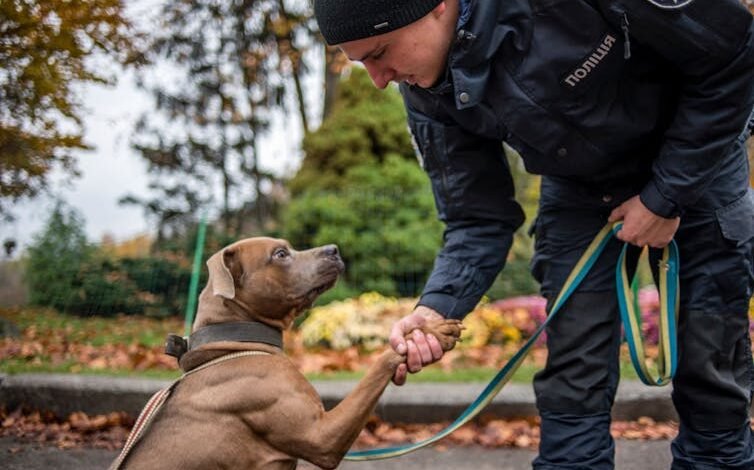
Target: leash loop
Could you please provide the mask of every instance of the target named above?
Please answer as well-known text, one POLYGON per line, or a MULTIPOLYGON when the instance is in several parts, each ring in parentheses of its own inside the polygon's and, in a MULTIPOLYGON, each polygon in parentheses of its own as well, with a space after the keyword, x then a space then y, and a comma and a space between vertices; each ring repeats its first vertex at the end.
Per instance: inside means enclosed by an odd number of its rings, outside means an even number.
MULTIPOLYGON (((621 318, 632 364, 642 382, 650 386, 662 386, 670 383, 675 373, 677 364, 677 324, 679 309, 679 255, 675 240, 663 249, 662 259, 658 261, 660 307, 657 367, 657 376, 650 372, 644 346, 641 325, 641 312, 636 291, 636 273, 633 279, 629 279, 625 260, 628 244, 623 245, 616 267, 616 285, 621 318)), ((616 224, 612 231, 616 234, 621 224, 616 224)))
MULTIPOLYGON (((660 357, 658 362, 659 378, 653 378, 646 363, 644 352, 638 297, 629 285, 625 257, 628 244, 624 244, 616 269, 616 288, 618 292, 619 306, 633 365, 642 381, 648 385, 660 386, 669 383, 675 373, 677 357, 676 326, 678 312, 679 268, 677 245, 672 241, 663 251, 663 267, 660 271, 660 301, 661 305, 659 349, 660 357)), ((398 446, 352 451, 345 455, 344 460, 359 461, 386 459, 406 454, 427 446, 447 436, 474 418, 500 391, 520 366, 537 339, 586 276, 612 237, 620 230, 622 223, 606 224, 594 238, 572 270, 555 300, 547 317, 518 351, 500 370, 480 394, 456 420, 432 437, 415 443, 398 446)))

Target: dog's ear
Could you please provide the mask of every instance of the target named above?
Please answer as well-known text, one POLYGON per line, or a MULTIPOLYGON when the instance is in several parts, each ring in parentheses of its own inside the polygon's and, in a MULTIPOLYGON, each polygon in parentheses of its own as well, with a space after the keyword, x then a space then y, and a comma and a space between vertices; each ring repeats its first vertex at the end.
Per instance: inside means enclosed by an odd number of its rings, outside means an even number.
POLYGON ((208 259, 207 264, 212 282, 214 295, 230 299, 235 298, 235 286, 237 282, 242 274, 242 267, 238 259, 238 254, 236 250, 232 249, 225 249, 218 253, 208 259))

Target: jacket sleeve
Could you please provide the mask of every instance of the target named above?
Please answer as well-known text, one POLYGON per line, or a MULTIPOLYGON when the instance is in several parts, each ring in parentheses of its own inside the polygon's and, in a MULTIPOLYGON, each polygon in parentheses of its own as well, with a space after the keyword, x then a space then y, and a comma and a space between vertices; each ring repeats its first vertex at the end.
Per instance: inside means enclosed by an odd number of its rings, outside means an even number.
POLYGON ((659 154, 653 164, 653 178, 641 192, 640 197, 645 206, 658 215, 665 217, 679 216, 700 197, 725 159, 732 155, 732 147, 746 130, 746 124, 754 106, 754 31, 752 27, 752 15, 736 0, 694 0, 688 5, 673 9, 660 8, 650 0, 599 0, 603 12, 616 28, 621 28, 626 36, 627 56, 630 50, 630 43, 635 41, 653 50, 671 63, 678 72, 680 97, 675 115, 664 135, 664 141, 659 154))
POLYGON ((417 111, 407 104, 410 129, 423 167, 430 177, 439 217, 445 224, 443 247, 435 259, 434 267, 418 303, 432 308, 447 317, 461 319, 472 310, 503 267, 512 242, 513 232, 524 222, 523 212, 514 198, 513 182, 501 142, 476 136, 453 124, 444 124, 417 111))

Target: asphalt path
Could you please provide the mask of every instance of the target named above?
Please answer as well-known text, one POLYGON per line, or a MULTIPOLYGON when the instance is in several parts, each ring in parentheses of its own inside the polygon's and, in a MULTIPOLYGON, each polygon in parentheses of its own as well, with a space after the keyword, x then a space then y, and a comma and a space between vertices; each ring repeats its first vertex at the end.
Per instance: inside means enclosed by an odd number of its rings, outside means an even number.
MULTIPOLYGON (((344 462, 337 469, 342 470, 386 470, 390 469, 411 470, 455 470, 462 469, 485 470, 521 470, 530 468, 530 463, 535 455, 534 451, 515 449, 490 449, 478 447, 463 447, 452 446, 426 449, 393 459, 367 462, 344 462)), ((79 449, 61 450, 56 448, 18 440, 10 437, 0 438, 0 468, 7 470, 49 469, 68 470, 106 469, 115 457, 118 452, 98 449, 79 449)), ((640 441, 618 440, 616 448, 616 470, 654 470, 670 468, 670 441, 640 441)), ((314 470, 318 468, 303 462, 298 465, 298 470, 314 470)))

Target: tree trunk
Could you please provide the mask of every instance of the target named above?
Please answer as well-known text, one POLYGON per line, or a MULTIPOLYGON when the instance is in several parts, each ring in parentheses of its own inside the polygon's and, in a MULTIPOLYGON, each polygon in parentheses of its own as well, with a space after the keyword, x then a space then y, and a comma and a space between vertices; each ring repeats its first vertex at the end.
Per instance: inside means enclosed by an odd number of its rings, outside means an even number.
POLYGON ((330 114, 336 97, 340 79, 343 68, 347 65, 347 59, 340 49, 330 46, 324 46, 325 60, 324 84, 325 92, 323 107, 322 118, 323 122, 330 114))

